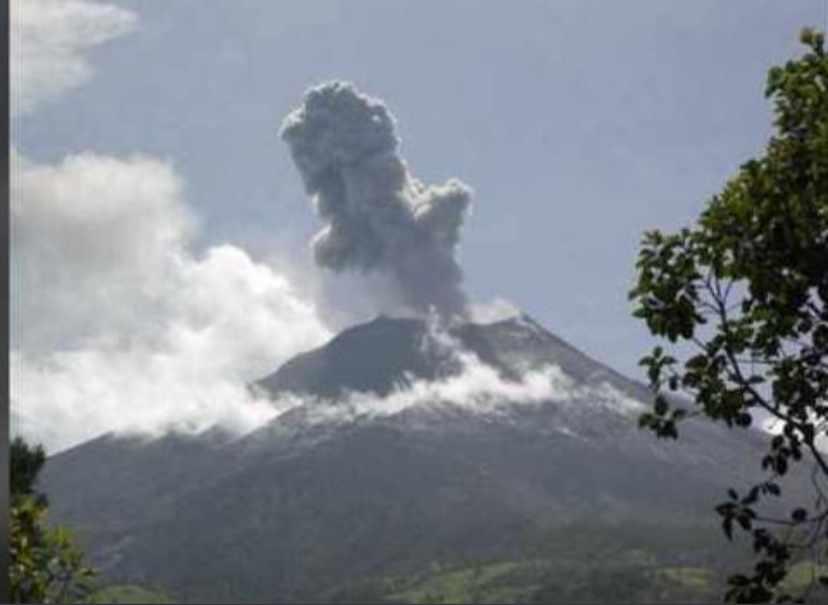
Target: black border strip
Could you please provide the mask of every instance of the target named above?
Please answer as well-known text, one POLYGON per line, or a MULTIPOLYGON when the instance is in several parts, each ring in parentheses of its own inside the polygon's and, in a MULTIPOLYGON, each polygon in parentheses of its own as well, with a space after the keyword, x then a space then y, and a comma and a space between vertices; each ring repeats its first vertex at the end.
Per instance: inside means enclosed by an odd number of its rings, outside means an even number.
MULTIPOLYGON (((6 200, 0 211, 0 247, 6 254, 6 258, 2 265, 2 279, 0 279, 4 309, 0 323, 0 340, 9 343, 9 299, 10 295, 9 280, 9 186, 10 182, 9 165, 10 87, 9 82, 10 34, 10 1, 0 2, 0 19, 2 23, 3 49, 7 58, 2 63, 3 74, 1 79, 4 90, 2 96, 7 119, 2 122, 3 137, 7 142, 2 151, 2 171, 0 175, 6 200)), ((9 603, 9 566, 10 562, 9 547, 9 422, 9 347, 5 346, 2 351, 4 393, 0 407, 0 452, 2 456, 0 460, 0 534, 0 565, 7 571, 0 574, 0 602, 9 603)))

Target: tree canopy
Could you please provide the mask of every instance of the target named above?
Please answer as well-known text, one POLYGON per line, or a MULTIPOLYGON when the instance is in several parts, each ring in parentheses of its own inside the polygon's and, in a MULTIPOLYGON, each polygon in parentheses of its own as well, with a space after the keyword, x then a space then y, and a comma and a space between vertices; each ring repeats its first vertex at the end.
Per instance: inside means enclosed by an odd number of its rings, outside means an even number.
POLYGON ((766 453, 758 462, 768 477, 742 494, 730 489, 728 500, 717 507, 725 534, 730 538, 734 529, 750 532, 758 560, 752 574, 731 576, 727 599, 739 602, 781 601, 799 596, 778 594, 778 588, 795 558, 820 562, 828 543, 828 500, 822 490, 828 475, 828 223, 828 58, 824 50, 824 34, 808 29, 800 35, 806 50, 802 56, 769 70, 765 95, 774 102, 774 132, 761 156, 744 163, 720 194, 713 196, 694 225, 668 235, 656 230, 645 233, 637 263, 637 282, 630 295, 636 306, 634 313, 662 343, 641 360, 656 395, 653 410, 641 416, 640 423, 661 437, 678 438, 680 423, 692 416, 703 416, 731 427, 749 427, 754 421, 775 422, 766 453), (813 465, 814 502, 792 504, 789 517, 768 519, 756 514, 761 499, 782 497, 779 480, 795 464, 813 465), (695 403, 680 405, 681 395, 695 403))
MULTIPOLYGON (((16 437, 12 442, 10 448, 10 474, 11 488, 10 493, 14 496, 30 496, 35 494, 34 484, 38 474, 44 465, 46 457, 43 448, 39 446, 31 447, 20 437, 16 437)), ((45 502, 45 495, 37 494, 38 499, 45 502)))
POLYGON ((13 440, 10 450, 10 478, 11 490, 10 531, 10 596, 13 603, 54 603, 77 602, 90 594, 91 586, 90 581, 95 572, 84 565, 82 554, 75 544, 69 531, 63 527, 49 527, 46 522, 47 512, 47 500, 44 494, 38 493, 35 487, 37 476, 47 459, 41 446, 32 447, 19 437, 13 440))

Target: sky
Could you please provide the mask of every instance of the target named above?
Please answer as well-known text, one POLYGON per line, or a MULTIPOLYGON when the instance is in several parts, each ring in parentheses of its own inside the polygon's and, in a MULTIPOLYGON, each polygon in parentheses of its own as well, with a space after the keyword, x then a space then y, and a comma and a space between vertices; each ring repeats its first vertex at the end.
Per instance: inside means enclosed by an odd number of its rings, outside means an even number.
POLYGON ((237 415, 224 401, 245 399, 243 424, 257 423, 272 412, 237 386, 271 371, 292 355, 322 343, 342 327, 369 318, 380 309, 375 280, 314 265, 311 240, 323 225, 308 200, 303 179, 280 132, 284 118, 301 105, 308 88, 341 79, 382 102, 395 119, 401 161, 412 176, 430 185, 457 179, 473 191, 455 253, 466 297, 477 304, 507 301, 583 351, 634 378, 642 378, 636 361, 654 344, 627 302, 639 240, 648 228, 675 230, 691 222, 741 163, 760 152, 772 129, 769 105, 763 94, 767 69, 799 53, 798 32, 805 25, 825 27, 823 0, 666 3, 657 1, 388 2, 142 1, 18 0, 12 1, 12 396, 19 422, 55 449, 114 425, 160 415, 171 404, 198 411, 237 415))

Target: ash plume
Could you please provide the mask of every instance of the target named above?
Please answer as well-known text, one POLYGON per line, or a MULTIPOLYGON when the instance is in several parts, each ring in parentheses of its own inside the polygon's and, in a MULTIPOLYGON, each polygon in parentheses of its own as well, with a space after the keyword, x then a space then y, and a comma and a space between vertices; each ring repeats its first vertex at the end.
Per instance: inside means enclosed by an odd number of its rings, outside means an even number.
POLYGON ((454 178, 442 185, 426 185, 412 176, 399 152, 399 140, 395 131, 395 120, 382 101, 365 96, 348 83, 332 82, 315 87, 306 93, 302 105, 285 118, 280 134, 289 146, 293 159, 318 214, 326 224, 312 241, 315 262, 320 266, 339 272, 350 270, 382 273, 390 278, 398 304, 405 309, 421 313, 433 308, 443 317, 465 314, 467 300, 462 288, 462 271, 455 258, 461 228, 470 206, 472 190, 454 178))

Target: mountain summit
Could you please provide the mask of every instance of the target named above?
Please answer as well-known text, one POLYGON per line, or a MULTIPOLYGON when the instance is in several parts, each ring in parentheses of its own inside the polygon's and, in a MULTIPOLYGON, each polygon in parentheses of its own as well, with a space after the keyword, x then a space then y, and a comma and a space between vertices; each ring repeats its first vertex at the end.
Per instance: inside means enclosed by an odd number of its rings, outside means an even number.
POLYGON ((650 398, 647 390, 588 357, 561 339, 548 332, 525 313, 512 318, 488 324, 456 323, 444 329, 422 319, 392 318, 382 315, 372 321, 345 330, 324 346, 297 356, 257 383, 274 395, 286 391, 329 398, 334 398, 350 391, 369 392, 385 395, 413 379, 436 380, 458 373, 462 368, 453 354, 461 349, 474 354, 479 361, 493 368, 506 380, 518 380, 526 371, 548 366, 557 366, 577 382, 594 385, 604 381, 640 399, 650 398))
MULTIPOLYGON (((678 443, 664 443, 637 429, 637 416, 649 403, 650 391, 575 349, 526 315, 488 324, 458 323, 442 329, 423 319, 380 317, 344 331, 322 347, 297 356, 254 385, 277 398, 290 397, 302 402, 241 439, 216 430, 200 435, 168 435, 155 441, 109 434, 52 457, 43 474, 43 488, 51 497, 53 518, 77 528, 95 562, 107 576, 122 582, 155 582, 180 599, 210 602, 334 600, 367 581, 385 596, 440 567, 489 562, 561 561, 548 553, 558 543, 550 537, 577 527, 602 528, 657 527, 658 535, 712 529, 711 507, 730 485, 738 485, 755 470, 745 466, 762 442, 758 432, 733 433, 705 423, 688 424, 678 443)), ((687 544, 658 553, 663 564, 712 555, 687 549, 687 544)))

